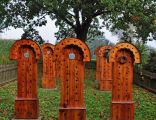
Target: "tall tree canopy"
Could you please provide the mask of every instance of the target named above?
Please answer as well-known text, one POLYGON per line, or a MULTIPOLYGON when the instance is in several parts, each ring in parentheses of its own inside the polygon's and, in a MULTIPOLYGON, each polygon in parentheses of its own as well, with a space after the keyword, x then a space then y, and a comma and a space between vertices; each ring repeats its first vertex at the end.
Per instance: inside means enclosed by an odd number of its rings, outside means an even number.
POLYGON ((12 22, 14 27, 34 26, 40 26, 45 25, 47 21, 46 22, 45 16, 48 15, 50 16, 52 20, 56 20, 56 26, 60 27, 57 34, 58 38, 62 37, 73 36, 83 40, 84 42, 87 38, 87 33, 93 33, 95 30, 99 32, 101 27, 99 23, 99 19, 103 19, 103 25, 107 26, 113 31, 117 29, 126 31, 125 36, 128 31, 128 27, 129 29, 131 24, 136 27, 135 32, 137 36, 142 38, 145 42, 150 33, 154 35, 156 29, 156 25, 153 23, 156 18, 156 2, 153 0, 97 0, 11 0, 9 5, 7 7, 11 17, 12 17, 12 22))
POLYGON ((11 22, 9 18, 8 17, 8 13, 6 9, 7 3, 8 5, 9 0, 0 0, 0 31, 1 33, 3 29, 9 26, 10 22, 11 22))

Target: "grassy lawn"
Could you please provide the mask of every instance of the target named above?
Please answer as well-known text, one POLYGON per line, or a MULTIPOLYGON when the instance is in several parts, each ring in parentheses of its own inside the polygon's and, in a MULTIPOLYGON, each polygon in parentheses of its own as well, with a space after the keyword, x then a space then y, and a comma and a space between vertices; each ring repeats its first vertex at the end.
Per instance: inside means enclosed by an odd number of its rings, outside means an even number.
MULTIPOLYGON (((87 70, 86 72, 85 87, 85 101, 87 113, 87 120, 106 120, 109 118, 110 114, 110 107, 111 93, 109 92, 103 92, 96 89, 95 80, 95 71, 93 70, 87 70)), ((152 94, 145 90, 136 86, 134 86, 133 92, 133 96, 135 103, 135 120, 156 120, 156 97, 152 94)), ((40 113, 41 117, 42 115, 43 120, 57 120, 58 118, 59 98, 60 100, 59 91, 59 86, 57 89, 53 90, 46 90, 39 88, 40 111, 40 113)), ((16 95, 16 82, 13 82, 1 88, 0 89, 0 120, 8 120, 12 118, 13 117, 13 113, 14 99, 16 95)))

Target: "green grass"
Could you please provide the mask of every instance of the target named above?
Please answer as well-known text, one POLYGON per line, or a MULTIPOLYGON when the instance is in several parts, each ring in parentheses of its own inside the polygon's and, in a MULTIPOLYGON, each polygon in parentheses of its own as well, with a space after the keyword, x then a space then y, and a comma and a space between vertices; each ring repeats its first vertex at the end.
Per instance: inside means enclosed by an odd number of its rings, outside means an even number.
MULTIPOLYGON (((106 120, 109 118, 110 114, 110 107, 111 93, 109 92, 103 92, 96 89, 95 80, 95 71, 93 70, 87 70, 86 72, 85 87, 85 97, 84 95, 85 100, 87 115, 87 120, 106 120)), ((136 86, 134 86, 133 92, 133 96, 135 103, 135 120, 155 120, 156 118, 156 97, 152 94, 145 90, 136 86)), ((40 115, 42 116, 43 120, 57 120, 58 118, 58 108, 60 100, 59 91, 59 86, 57 89, 53 90, 45 90, 41 88, 39 88, 39 92, 40 110, 40 115)), ((0 120, 8 120, 12 118, 14 113, 13 114, 14 99, 16 95, 16 82, 3 86, 5 87, 0 88, 0 99, 1 97, 0 104, 0 120)))
POLYGON ((11 47, 15 41, 13 40, 0 40, 0 64, 5 64, 12 63, 9 58, 10 50, 11 47))

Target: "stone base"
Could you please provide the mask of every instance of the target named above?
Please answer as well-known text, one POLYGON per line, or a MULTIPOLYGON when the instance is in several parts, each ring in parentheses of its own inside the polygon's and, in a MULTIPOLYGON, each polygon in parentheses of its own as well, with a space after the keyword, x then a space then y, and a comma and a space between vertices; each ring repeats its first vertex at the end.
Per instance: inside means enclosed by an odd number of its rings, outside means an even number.
POLYGON ((42 117, 40 117, 36 119, 18 119, 14 118, 11 120, 42 120, 42 117))

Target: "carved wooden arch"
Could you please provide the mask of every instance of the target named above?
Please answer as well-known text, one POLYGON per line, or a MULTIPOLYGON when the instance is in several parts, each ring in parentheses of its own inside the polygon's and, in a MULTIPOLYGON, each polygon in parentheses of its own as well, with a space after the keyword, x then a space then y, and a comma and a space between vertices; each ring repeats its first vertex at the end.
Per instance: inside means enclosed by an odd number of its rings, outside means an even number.
POLYGON ((103 57, 103 55, 107 49, 110 50, 114 47, 112 46, 101 46, 99 49, 99 56, 103 57))
POLYGON ((10 57, 11 60, 17 60, 18 58, 18 54, 19 48, 23 47, 21 46, 26 46, 26 45, 30 46, 34 49, 35 53, 35 57, 38 61, 41 57, 42 56, 41 51, 41 50, 38 44, 36 44, 36 42, 32 40, 28 39, 23 39, 19 40, 16 40, 16 41, 11 48, 10 57))
POLYGON ((99 49, 103 46, 101 46, 97 47, 94 51, 94 55, 98 56, 99 54, 99 49))
POLYGON ((56 45, 55 50, 54 56, 54 60, 56 60, 59 55, 60 55, 62 50, 66 47, 70 45, 78 46, 82 51, 83 53, 84 58, 83 56, 83 61, 90 61, 90 51, 88 47, 84 42, 79 39, 73 38, 67 38, 61 41, 61 42, 56 45))
POLYGON ((38 96, 37 73, 37 59, 38 61, 41 57, 41 50, 38 44, 35 42, 31 40, 25 39, 21 39, 23 40, 17 40, 13 45, 10 50, 10 58, 11 60, 15 60, 18 62, 17 77, 17 96, 15 100, 14 108, 15 114, 15 119, 37 119, 39 114, 38 96))
POLYGON ((42 48, 43 56, 43 67, 42 82, 42 88, 51 89, 55 88, 56 87, 55 76, 56 72, 55 74, 55 62, 53 61, 53 57, 55 45, 54 45, 50 43, 45 43, 40 47, 42 48))
POLYGON ((134 45, 129 43, 124 42, 122 43, 118 43, 110 52, 109 61, 111 62, 115 62, 116 56, 116 54, 119 50, 126 49, 133 53, 134 58, 132 59, 134 59, 134 63, 140 63, 140 61, 141 63, 140 54, 138 50, 134 45))
POLYGON ((45 43, 41 46, 42 48, 42 50, 46 48, 51 48, 54 52, 54 47, 56 46, 50 43, 45 43))

